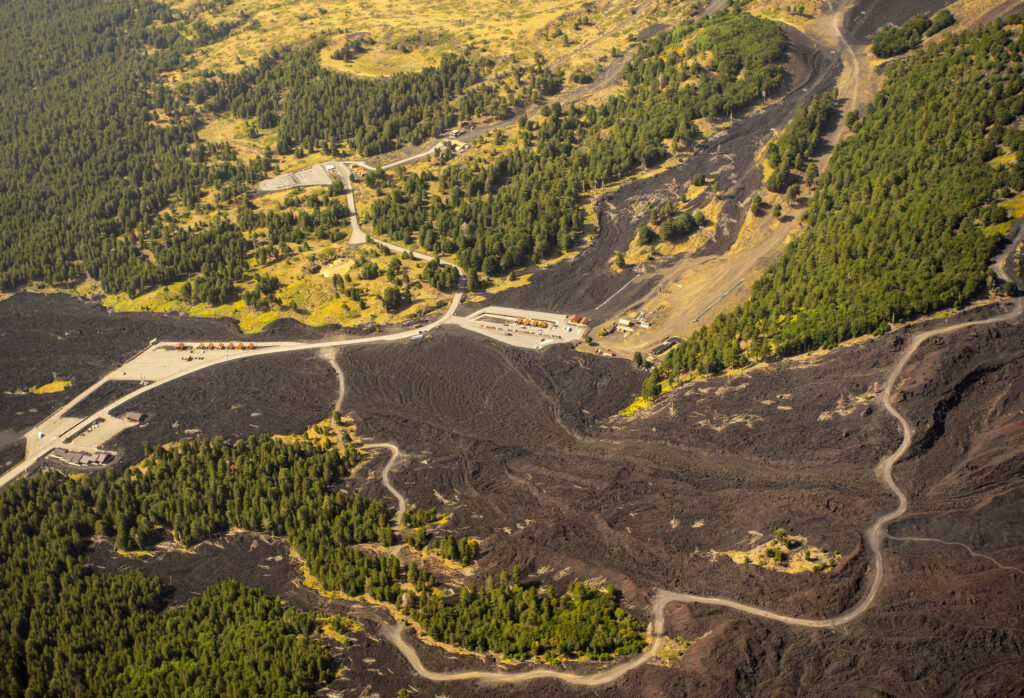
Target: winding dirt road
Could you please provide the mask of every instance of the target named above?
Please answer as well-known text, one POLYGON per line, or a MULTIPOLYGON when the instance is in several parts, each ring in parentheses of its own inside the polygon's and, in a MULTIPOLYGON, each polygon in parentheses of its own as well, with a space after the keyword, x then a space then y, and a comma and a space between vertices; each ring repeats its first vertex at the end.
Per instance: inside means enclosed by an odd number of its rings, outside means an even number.
MULTIPOLYGON (((402 455, 401 451, 396 444, 387 442, 371 443, 361 445, 363 449, 388 449, 391 453, 391 458, 382 471, 381 476, 384 487, 396 498, 398 506, 394 520, 396 525, 400 525, 404 514, 408 508, 408 503, 404 495, 391 484, 390 474, 402 455)), ((333 413, 340 413, 345 395, 345 383, 344 374, 337 360, 337 354, 336 350, 321 349, 320 357, 329 363, 338 376, 339 386, 339 393, 333 409, 333 413)), ((332 412, 331 421, 332 427, 337 441, 340 447, 343 430, 335 421, 332 412)))
MULTIPOLYGON (((751 605, 719 597, 702 596, 660 589, 656 591, 652 604, 652 642, 645 651, 630 661, 598 672, 584 674, 543 668, 516 673, 493 671, 438 672, 428 669, 403 634, 404 626, 397 624, 384 626, 384 636, 402 653, 418 676, 437 682, 472 680, 500 683, 521 683, 541 679, 556 679, 573 685, 596 686, 614 682, 630 671, 643 665, 655 655, 664 641, 665 609, 671 603, 693 603, 728 608, 757 617, 799 627, 826 629, 836 629, 856 620, 873 605, 883 584, 884 574, 883 546, 888 535, 887 526, 908 511, 908 498, 893 477, 894 467, 913 443, 913 428, 907 419, 892 405, 892 393, 907 364, 923 342, 935 337, 974 327, 1019 320, 1024 314, 1024 298, 1016 299, 1008 311, 984 320, 969 321, 924 332, 915 336, 894 364, 881 397, 885 409, 897 420, 903 433, 902 441, 896 450, 882 459, 876 469, 879 478, 898 499, 897 507, 879 517, 865 532, 866 544, 872 555, 871 578, 867 593, 852 607, 835 617, 822 619, 788 616, 751 605)), ((995 273, 1006 282, 1011 280, 1005 269, 1008 257, 1024 237, 1024 224, 1015 239, 993 265, 995 273)), ((933 539, 913 538, 893 538, 897 540, 919 540, 963 547, 972 555, 986 559, 1003 569, 1024 573, 1020 568, 1006 566, 986 555, 977 553, 964 544, 933 539)), ((398 496, 390 482, 386 481, 386 487, 398 496)))
POLYGON ((382 627, 383 636, 394 645, 409 662, 413 670, 420 676, 433 682, 446 682, 475 680, 487 683, 522 683, 542 679, 555 679, 572 685, 589 686, 598 686, 614 682, 629 672, 648 662, 660 649, 664 641, 663 630, 656 630, 654 639, 645 651, 628 662, 595 673, 577 673, 571 671, 541 668, 515 673, 509 672, 476 670, 453 672, 439 672, 428 669, 423 663, 417 652, 406 640, 403 633, 404 627, 400 624, 389 624, 382 627))
POLYGON ((883 545, 888 536, 886 527, 908 511, 908 499, 893 477, 894 466, 912 445, 913 429, 909 422, 891 403, 892 392, 907 363, 922 343, 934 337, 973 327, 1004 322, 1013 322, 1024 316, 1024 300, 1017 300, 1009 311, 984 320, 966 322, 925 332, 914 337, 893 368, 881 397, 884 407, 898 422, 903 433, 903 438, 898 448, 879 463, 875 473, 898 499, 897 507, 878 518, 865 532, 865 542, 872 555, 871 579, 868 591, 857 604, 837 616, 827 619, 813 619, 787 616, 753 606, 717 597, 711 597, 659 590, 655 600, 655 612, 660 613, 665 605, 672 602, 695 603, 731 608, 751 615, 791 625, 816 628, 838 628, 860 617, 875 601, 884 580, 883 545))
MULTIPOLYGON (((922 343, 932 338, 969 328, 1005 322, 1014 322, 1024 316, 1024 297, 1013 301, 1011 310, 983 320, 965 322, 917 334, 901 354, 891 371, 881 398, 884 407, 899 423, 903 436, 901 443, 895 451, 882 459, 876 469, 876 474, 898 499, 897 507, 878 518, 865 532, 866 545, 872 554, 871 582, 868 591, 857 604, 841 614, 829 619, 812 619, 787 616, 726 599, 659 590, 654 601, 654 614, 658 619, 666 604, 673 602, 694 603, 726 607, 759 617, 797 626, 819 628, 837 628, 859 618, 874 602, 884 580, 883 545, 887 535, 886 527, 908 511, 908 500, 906 494, 897 484, 893 476, 894 467, 910 447, 913 439, 913 429, 907 418, 895 408, 891 399, 893 391, 905 367, 922 343)), ((1022 225, 1015 240, 991 267, 1003 281, 1012 281, 1004 268, 1009 256, 1024 237, 1024 225, 1022 225)), ((952 543, 967 548, 971 555, 976 554, 964 544, 952 543)), ((1000 567, 1007 568, 992 559, 1000 567)))
MULTIPOLYGON (((662 589, 656 590, 652 603, 651 643, 644 652, 629 660, 600 671, 587 673, 541 668, 521 672, 487 671, 437 672, 427 668, 414 647, 406 640, 403 624, 384 625, 383 634, 403 655, 417 674, 430 681, 443 682, 472 680, 497 683, 522 683, 543 679, 553 679, 580 686, 597 686, 611 683, 646 663, 657 654, 664 642, 666 606, 673 603, 693 603, 728 608, 757 617, 799 627, 835 629, 856 620, 873 605, 884 582, 885 572, 883 551, 889 525, 908 511, 908 497, 893 478, 894 468, 911 446, 914 434, 912 425, 892 404, 892 394, 903 372, 920 346, 928 339, 974 327, 1017 321, 1024 315, 1024 299, 1016 299, 1006 312, 983 320, 969 321, 920 333, 913 338, 892 367, 881 398, 883 406, 899 423, 903 436, 898 448, 879 462, 875 473, 897 499, 897 506, 879 517, 864 532, 866 546, 872 556, 868 590, 856 604, 835 617, 819 619, 789 616, 724 598, 702 596, 662 589)), ((423 328, 386 335, 304 344, 293 343, 264 348, 251 353, 184 367, 181 371, 155 381, 111 403, 87 419, 109 417, 112 410, 143 393, 204 368, 247 356, 317 349, 325 350, 344 346, 403 340, 449 321, 463 297, 458 291, 442 317, 423 328)), ((383 486, 398 500, 397 522, 408 509, 408 501, 392 484, 390 476, 402 456, 399 446, 389 443, 368 443, 363 448, 383 448, 391 451, 391 457, 381 474, 383 486)), ((41 443, 33 455, 0 476, 0 489, 26 472, 40 457, 59 444, 66 432, 41 443)), ((1021 572, 1019 568, 1006 567, 988 556, 975 552, 965 544, 925 538, 893 538, 962 546, 972 555, 990 560, 1001 568, 1021 572)), ((995 271, 1004 281, 1011 281, 1005 270, 1006 257, 1024 235, 1022 227, 1016 241, 996 262, 995 271)), ((327 359, 338 373, 340 389, 336 409, 340 409, 344 396, 344 377, 333 351, 327 359)), ((54 414, 62 415, 77 403, 76 399, 54 414)), ((353 232, 359 229, 352 204, 353 232)), ((96 384, 116 377, 119 368, 96 384)))
POLYGON ((370 449, 386 449, 390 451, 392 455, 389 461, 382 470, 381 475, 382 483, 387 490, 396 498, 398 504, 395 517, 394 518, 396 525, 401 525, 402 517, 408 509, 408 502, 402 493, 393 486, 390 479, 390 475, 394 468, 398 463, 403 455, 397 445, 392 443, 382 442, 365 444, 363 448, 370 449))

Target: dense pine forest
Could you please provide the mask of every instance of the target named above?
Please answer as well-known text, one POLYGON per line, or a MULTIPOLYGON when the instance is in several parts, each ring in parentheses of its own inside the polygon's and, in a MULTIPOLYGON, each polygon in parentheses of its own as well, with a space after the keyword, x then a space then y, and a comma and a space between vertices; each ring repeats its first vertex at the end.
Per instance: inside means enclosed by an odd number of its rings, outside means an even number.
POLYGON ((229 110, 235 116, 252 120, 258 129, 278 128, 278 152, 290 153, 297 147, 336 155, 343 146, 351 146, 363 156, 377 155, 407 143, 419 144, 431 137, 436 137, 460 120, 479 116, 505 117, 520 102, 554 93, 563 85, 561 76, 539 62, 518 72, 521 93, 503 94, 492 84, 482 82, 493 67, 488 61, 449 54, 443 56, 439 65, 414 72, 400 73, 386 79, 368 79, 328 70, 320 65, 320 51, 326 44, 324 38, 306 46, 264 55, 256 65, 236 73, 190 83, 184 91, 194 102, 217 114, 229 110))
POLYGON ((307 638, 316 629, 312 616, 283 608, 281 602, 233 582, 212 586, 182 608, 164 611, 162 582, 142 574, 102 575, 93 573, 81 563, 81 546, 99 520, 92 508, 92 488, 54 473, 46 473, 6 488, 0 495, 0 618, 4 629, 0 654, 0 692, 4 695, 180 695, 188 690, 218 696, 243 687, 253 695, 300 694, 331 677, 329 654, 307 638))
POLYGON ((349 215, 340 203, 293 213, 255 213, 243 197, 269 172, 271 152, 242 161, 228 144, 211 145, 198 139, 205 115, 230 113, 250 120, 256 129, 277 128, 279 153, 301 148, 333 153, 343 145, 369 155, 435 136, 461 118, 506 114, 513 105, 558 91, 563 78, 541 62, 514 69, 517 88, 511 93, 481 80, 493 67, 485 61, 447 55, 437 67, 376 81, 328 71, 319 65, 320 41, 263 56, 257 65, 234 75, 210 75, 169 87, 167 73, 188 64, 190 52, 231 29, 194 24, 185 31, 182 20, 166 5, 150 0, 80 1, 29 0, 0 7, 0 147, 0 290, 11 290, 33 280, 54 284, 90 277, 99 281, 104 292, 137 294, 190 277, 189 299, 217 304, 236 299, 238 283, 249 278, 248 256, 259 243, 274 248, 312 238, 335 239, 348 233, 340 223, 349 215), (188 213, 212 192, 218 217, 189 221, 188 213), (185 210, 184 219, 171 211, 174 204, 185 210))
MULTIPOLYGON (((541 61, 513 67, 515 88, 498 87, 484 79, 493 68, 486 60, 446 55, 438 66, 377 80, 333 72, 319 66, 322 38, 307 45, 276 50, 236 74, 202 76, 168 88, 165 72, 187 63, 190 50, 231 28, 179 31, 181 20, 165 6, 148 0, 119 0, 113 5, 87 0, 70 6, 49 0, 2 7, 0 112, 13 127, 0 136, 0 290, 11 290, 33 279, 53 284, 91 277, 108 293, 138 294, 187 279, 180 298, 189 303, 225 304, 243 298, 260 308, 270 302, 251 288, 253 261, 272 259, 309 239, 342 239, 348 212, 334 187, 309 210, 258 211, 244 196, 270 169, 272 152, 242 162, 228 144, 210 145, 197 137, 205 115, 230 114, 247 120, 255 130, 276 129, 278 152, 306 151, 375 153, 435 136, 464 117, 505 115, 511 107, 558 91, 563 78, 541 61), (34 51, 53 52, 46 61, 21 60, 34 51), (197 207, 216 214, 195 219, 186 214, 197 207)), ((623 71, 628 90, 601 105, 563 110, 558 102, 546 107, 541 121, 520 119, 517 147, 491 162, 473 160, 441 168, 432 194, 433 175, 401 177, 371 208, 376 233, 455 258, 470 274, 469 285, 573 248, 584 232, 583 195, 643 167, 656 166, 672 153, 684 153, 704 137, 699 120, 734 116, 780 88, 787 41, 776 23, 734 11, 684 24, 645 43, 623 71)), ((450 290, 454 281, 444 269, 422 278, 439 289, 450 290)), ((404 302, 392 293, 384 306, 394 311, 404 302)))
POLYGON ((200 124, 182 99, 161 85, 159 72, 175 67, 194 45, 177 32, 167 6, 148 0, 82 1, 30 0, 0 5, 0 159, 0 287, 6 291, 33 278, 51 283, 72 279, 87 271, 110 291, 128 291, 162 283, 202 269, 204 255, 213 255, 226 269, 237 265, 240 236, 231 231, 215 231, 200 244, 187 238, 174 248, 161 248, 164 259, 156 266, 141 253, 162 211, 173 199, 188 200, 205 187, 247 186, 264 176, 266 164, 261 158, 242 166, 213 149, 195 147, 200 124))
POLYGON ((881 29, 874 37, 871 48, 873 53, 880 58, 886 58, 899 55, 916 48, 925 37, 931 36, 954 24, 956 20, 949 10, 943 9, 930 19, 927 15, 918 15, 912 18, 900 27, 888 26, 881 29))
POLYGON ((698 119, 734 116, 779 88, 784 77, 783 65, 788 43, 778 24, 736 11, 686 23, 646 42, 622 72, 628 89, 599 106, 562 108, 558 102, 545 107, 540 122, 520 118, 517 147, 492 161, 475 160, 446 166, 438 176, 439 194, 428 193, 432 176, 409 174, 398 179, 387 194, 373 203, 371 220, 378 235, 408 244, 415 242, 428 251, 454 255, 470 275, 471 288, 478 272, 493 276, 572 248, 584 231, 582 195, 625 176, 639 166, 656 166, 672 152, 685 152, 703 138, 698 119))
POLYGON ((805 214, 809 230, 788 245, 781 258, 753 286, 750 299, 734 311, 722 315, 672 351, 648 380, 644 392, 651 395, 660 381, 689 371, 714 372, 774 355, 790 355, 836 344, 851 337, 887 330, 888 324, 944 308, 960 307, 994 283, 988 266, 1002 235, 997 225, 1009 216, 999 201, 1024 191, 1024 137, 1012 124, 1024 111, 1024 41, 998 23, 949 37, 888 68, 885 86, 863 115, 850 119, 855 133, 840 142, 805 214), (1017 154, 1012 165, 998 165, 989 161, 1006 149, 1017 154))
MULTIPOLYGON (((161 581, 139 574, 97 575, 82 565, 82 548, 89 536, 111 537, 121 551, 145 550, 168 532, 182 545, 191 546, 234 526, 285 538, 324 589, 394 603, 429 634, 445 642, 527 658, 545 655, 602 658, 640 650, 645 643, 641 625, 617 605, 615 591, 575 586, 562 596, 520 582, 518 569, 494 582, 488 577, 481 592, 471 586, 453 605, 435 594, 433 577, 414 563, 405 568, 392 555, 368 553, 354 546, 364 543, 394 544, 398 539, 389 522, 393 516, 382 501, 341 494, 331 489, 362 457, 349 440, 340 449, 321 438, 259 436, 230 445, 219 438, 152 448, 139 466, 122 473, 111 469, 76 481, 51 472, 15 483, 0 493, 0 621, 5 629, 1 654, 4 694, 177 695, 190 683, 197 691, 218 694, 244 686, 254 695, 301 693, 330 678, 328 654, 307 638, 318 628, 315 619, 234 582, 213 586, 181 609, 163 610, 161 581), (410 582, 418 593, 403 592, 402 583, 410 582)), ((479 548, 477 542, 448 536, 430 543, 441 554, 469 564, 479 548)), ((420 526, 437 517, 435 512, 414 510, 404 522, 420 526)))

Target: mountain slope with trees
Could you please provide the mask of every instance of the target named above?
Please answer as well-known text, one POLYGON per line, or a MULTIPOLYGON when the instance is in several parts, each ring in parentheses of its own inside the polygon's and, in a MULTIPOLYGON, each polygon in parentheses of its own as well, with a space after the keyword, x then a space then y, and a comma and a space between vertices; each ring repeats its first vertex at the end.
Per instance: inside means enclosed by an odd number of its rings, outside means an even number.
POLYGON ((64 3, 53 0, 28 0, 0 5, 0 119, 4 124, 0 139, 0 289, 9 290, 33 278, 55 284, 88 273, 110 291, 135 291, 202 270, 201 256, 213 254, 225 270, 237 266, 241 237, 232 231, 216 229, 203 241, 186 240, 176 247, 163 247, 164 259, 154 266, 142 252, 150 244, 161 213, 173 200, 194 200, 202 189, 256 182, 266 174, 266 163, 258 158, 247 164, 233 162, 221 149, 198 147, 199 122, 181 98, 160 84, 159 73, 176 65, 193 45, 174 29, 174 18, 167 6, 148 0, 64 3))
POLYGON ((888 324, 944 308, 962 307, 994 282, 988 265, 1002 234, 992 225, 1006 220, 1008 213, 998 202, 1024 190, 1024 141, 1010 123, 1024 112, 1024 42, 1000 22, 943 40, 888 69, 886 84, 855 127, 856 133, 840 142, 805 214, 809 230, 787 245, 782 256, 752 287, 751 298, 738 308, 720 316, 671 351, 645 384, 645 394, 653 394, 661 381, 691 371, 712 373, 775 355, 785 356, 834 345, 852 337, 886 330, 888 324), (1003 147, 1011 148, 1017 156, 1012 165, 996 166, 989 162, 1003 147))
POLYGON ((737 11, 685 23, 646 42, 622 72, 628 88, 599 106, 562 108, 557 102, 543 108, 540 123, 520 118, 517 147, 492 161, 475 160, 446 166, 439 175, 437 193, 430 194, 431 175, 407 174, 372 205, 371 218, 376 235, 409 244, 415 241, 427 251, 455 255, 475 287, 477 274, 495 276, 572 248, 585 230, 581 206, 583 194, 624 177, 639 166, 654 167, 672 152, 683 152, 704 137, 697 120, 736 115, 779 88, 785 76, 783 64, 789 43, 777 23, 737 11))
MULTIPOLYGON (((242 160, 226 142, 213 145, 199 139, 204 114, 234 114, 253 121, 253 128, 277 128, 281 153, 301 148, 332 152, 344 142, 369 155, 437 135, 459 119, 481 114, 505 115, 514 99, 483 80, 491 67, 486 61, 447 54, 438 66, 377 80, 335 73, 319 66, 319 41, 271 53, 238 74, 210 75, 173 86, 166 81, 169 72, 186 64, 196 48, 230 30, 230 25, 197 32, 167 5, 151 0, 57 2, 53 0, 27 0, 0 6, 0 158, 0 292, 9 291, 35 280, 52 286, 89 277, 99 282, 104 292, 132 296, 191 277, 187 299, 214 304, 233 302, 254 258, 253 233, 258 232, 272 245, 339 236, 349 212, 334 205, 311 211, 254 214, 245 194, 269 172, 271 152, 242 160)), ((536 99, 560 89, 561 75, 539 63, 519 71, 520 90, 536 99)))
MULTIPOLYGON (((392 514, 382 501, 338 493, 331 487, 363 458, 349 439, 336 449, 324 432, 318 438, 260 436, 229 444, 219 438, 151 448, 143 462, 121 473, 111 469, 76 481, 52 472, 14 483, 0 493, 0 642, 1 694, 176 695, 192 690, 217 695, 240 689, 252 695, 308 693, 331 675, 328 654, 308 639, 318 626, 313 616, 284 608, 280 602, 233 582, 213 586, 181 609, 164 610, 162 582, 138 573, 107 575, 93 573, 82 564, 82 545, 89 536, 112 537, 119 551, 142 551, 168 532, 182 545, 192 546, 234 526, 282 537, 304 559, 309 571, 324 589, 392 603, 435 638, 474 649, 489 649, 525 659, 539 655, 602 658, 639 651, 647 643, 640 624, 618 606, 616 591, 574 587, 562 595, 520 583, 518 570, 501 576, 497 589, 488 577, 483 595, 471 586, 454 605, 440 597, 432 576, 412 562, 404 568, 393 555, 364 552, 357 544, 372 543, 388 546, 400 541, 390 524, 392 514), (418 593, 402 591, 407 581, 418 593)), ((440 540, 470 562, 478 544, 465 538, 440 540)))

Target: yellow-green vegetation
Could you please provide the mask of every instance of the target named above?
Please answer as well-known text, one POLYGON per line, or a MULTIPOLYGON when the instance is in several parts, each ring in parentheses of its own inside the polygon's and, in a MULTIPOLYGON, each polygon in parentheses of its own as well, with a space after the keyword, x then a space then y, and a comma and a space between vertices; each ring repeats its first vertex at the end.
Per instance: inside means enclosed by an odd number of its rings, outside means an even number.
POLYGON ((822 0, 755 0, 745 8, 753 14, 799 26, 819 15, 821 11, 822 0))
POLYGON ((642 396, 638 396, 630 405, 623 409, 620 413, 623 416, 629 417, 634 416, 637 412, 646 409, 650 406, 651 402, 642 396))
MULTIPOLYGON (((352 443, 358 446, 358 441, 355 437, 355 428, 351 420, 339 419, 337 428, 341 434, 341 443, 336 443, 336 438, 332 421, 333 417, 310 426, 306 431, 304 436, 309 441, 315 444, 322 450, 327 450, 333 444, 338 448, 340 452, 344 453, 345 443, 352 443)), ((300 438, 296 435, 276 435, 275 438, 284 442, 295 442, 300 438)), ((361 466, 364 460, 360 460, 352 468, 352 473, 361 466)))
POLYGON ((211 120, 197 133, 202 140, 212 143, 226 142, 236 150, 240 159, 247 159, 254 156, 263 154, 267 148, 276 149, 277 135, 272 131, 255 132, 250 133, 249 126, 244 119, 228 116, 222 116, 211 120))
MULTIPOLYGON (((133 298, 126 294, 112 294, 105 297, 103 303, 116 312, 179 312, 198 317, 224 317, 236 320, 244 333, 258 333, 275 320, 291 318, 312 326, 335 324, 351 326, 370 322, 393 323, 412 317, 446 299, 446 295, 418 279, 426 263, 396 254, 385 254, 372 244, 353 249, 346 244, 323 241, 310 241, 299 246, 288 246, 295 252, 252 268, 251 272, 276 277, 281 283, 271 307, 265 309, 251 306, 241 299, 229 303, 213 305, 201 302, 185 300, 182 291, 187 281, 168 285, 133 298), (392 312, 387 311, 382 300, 385 290, 393 284, 386 272, 393 259, 399 268, 394 278, 401 279, 407 275, 411 301, 392 312), (375 265, 380 275, 365 279, 363 269, 367 265, 375 265), (360 298, 345 295, 346 291, 360 298)), ((253 278, 238 284, 242 294, 256 287, 257 281, 253 278)))
POLYGON ((30 388, 30 392, 34 394, 49 394, 62 392, 71 386, 71 381, 65 380, 55 380, 51 382, 37 387, 30 388))
POLYGON ((334 614, 336 615, 322 616, 318 617, 320 624, 320 628, 323 634, 331 638, 343 646, 349 646, 354 641, 346 634, 358 632, 360 628, 354 620, 346 616, 334 614))
POLYGON ((722 553, 737 564, 754 564, 775 571, 791 574, 828 571, 834 567, 841 556, 837 551, 828 552, 824 549, 808 545, 807 537, 787 534, 782 528, 776 530, 770 539, 745 551, 730 550, 722 553))
POLYGON ((623 256, 626 265, 634 265, 656 256, 668 257, 697 250, 714 233, 715 223, 724 203, 713 195, 702 208, 696 208, 696 200, 709 189, 715 189, 717 185, 707 180, 700 184, 691 184, 678 205, 668 201, 657 209, 650 209, 647 223, 639 229, 623 256), (679 224, 680 217, 697 223, 690 231, 691 223, 679 224))
POLYGON ((1000 154, 988 162, 995 166, 1005 166, 1009 167, 1014 165, 1017 161, 1016 153, 1002 145, 1000 147, 1000 154))
POLYGON ((664 666, 667 666, 672 660, 681 656, 693 645, 692 641, 683 639, 682 637, 665 637, 662 641, 661 647, 655 656, 654 663, 664 666))
POLYGON ((1024 193, 1019 193, 1014 196, 1002 202, 1002 206, 1007 209, 1010 215, 1011 219, 1015 219, 1024 217, 1024 193))
POLYGON ((271 49, 296 44, 322 33, 337 36, 321 54, 324 66, 361 75, 378 76, 436 65, 442 53, 465 50, 503 58, 510 56, 527 58, 538 52, 568 69, 592 67, 596 58, 627 46, 629 36, 657 20, 664 22, 690 16, 696 4, 692 0, 664 7, 660 2, 639 9, 623 4, 601 8, 591 0, 504 0, 483 4, 461 3, 450 0, 335 0, 327 2, 312 0, 240 0, 215 5, 197 0, 178 0, 171 5, 189 15, 196 32, 200 16, 207 27, 226 22, 233 26, 228 34, 198 50, 196 66, 189 71, 237 71, 271 49), (345 59, 332 57, 350 41, 360 46, 345 59))
MULTIPOLYGON (((956 0, 947 6, 947 8, 957 20, 958 25, 962 27, 968 27, 975 23, 984 15, 991 12, 993 8, 993 4, 992 0, 956 0)), ((929 37, 927 41, 938 41, 943 38, 943 34, 938 34, 933 37, 929 37)))
POLYGON ((533 273, 529 273, 521 274, 511 272, 509 276, 494 280, 494 282, 488 286, 487 290, 491 293, 495 293, 503 291, 528 285, 532 279, 533 273))

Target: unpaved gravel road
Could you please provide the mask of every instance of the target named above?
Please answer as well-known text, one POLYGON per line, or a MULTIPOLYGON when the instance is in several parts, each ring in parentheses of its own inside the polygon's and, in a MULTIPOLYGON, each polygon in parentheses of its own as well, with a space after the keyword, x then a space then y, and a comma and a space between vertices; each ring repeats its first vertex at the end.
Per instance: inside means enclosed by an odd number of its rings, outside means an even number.
MULTIPOLYGON (((1024 316, 1024 298, 1018 298, 1007 312, 982 320, 965 322, 924 332, 915 336, 894 364, 881 397, 884 407, 899 423, 904 437, 897 449, 882 459, 877 468, 878 477, 898 499, 897 507, 879 517, 865 532, 866 545, 872 554, 871 578, 868 591, 857 604, 835 617, 818 619, 789 616, 724 598, 697 595, 660 589, 656 592, 652 603, 653 639, 649 647, 634 659, 599 672, 585 674, 544 668, 517 673, 486 671, 439 672, 428 669, 403 634, 404 625, 398 624, 384 627, 384 635, 403 655, 417 674, 431 681, 442 682, 473 680, 496 683, 521 683, 541 679, 556 679, 573 685, 598 686, 616 681, 628 672, 645 664, 656 654, 664 641, 665 607, 673 603, 692 603, 730 608, 753 616, 794 626, 824 629, 837 629, 859 618, 873 605, 883 584, 885 573, 883 555, 883 546, 888 535, 887 526, 908 511, 908 498, 892 476, 894 468, 912 444, 914 431, 910 423, 892 404, 892 393, 907 364, 922 344, 929 339, 973 327, 1008 322, 1015 322, 1024 316)), ((992 267, 1003 281, 1012 281, 1005 268, 1009 256, 1024 237, 1024 224, 1016 237, 992 267)), ((896 540, 920 540, 962 546, 971 554, 988 559, 1003 569, 1021 572, 1018 568, 1005 566, 987 556, 974 553, 967 545, 934 539, 899 538, 896 540)), ((403 501, 402 497, 385 478, 385 486, 403 501)))

